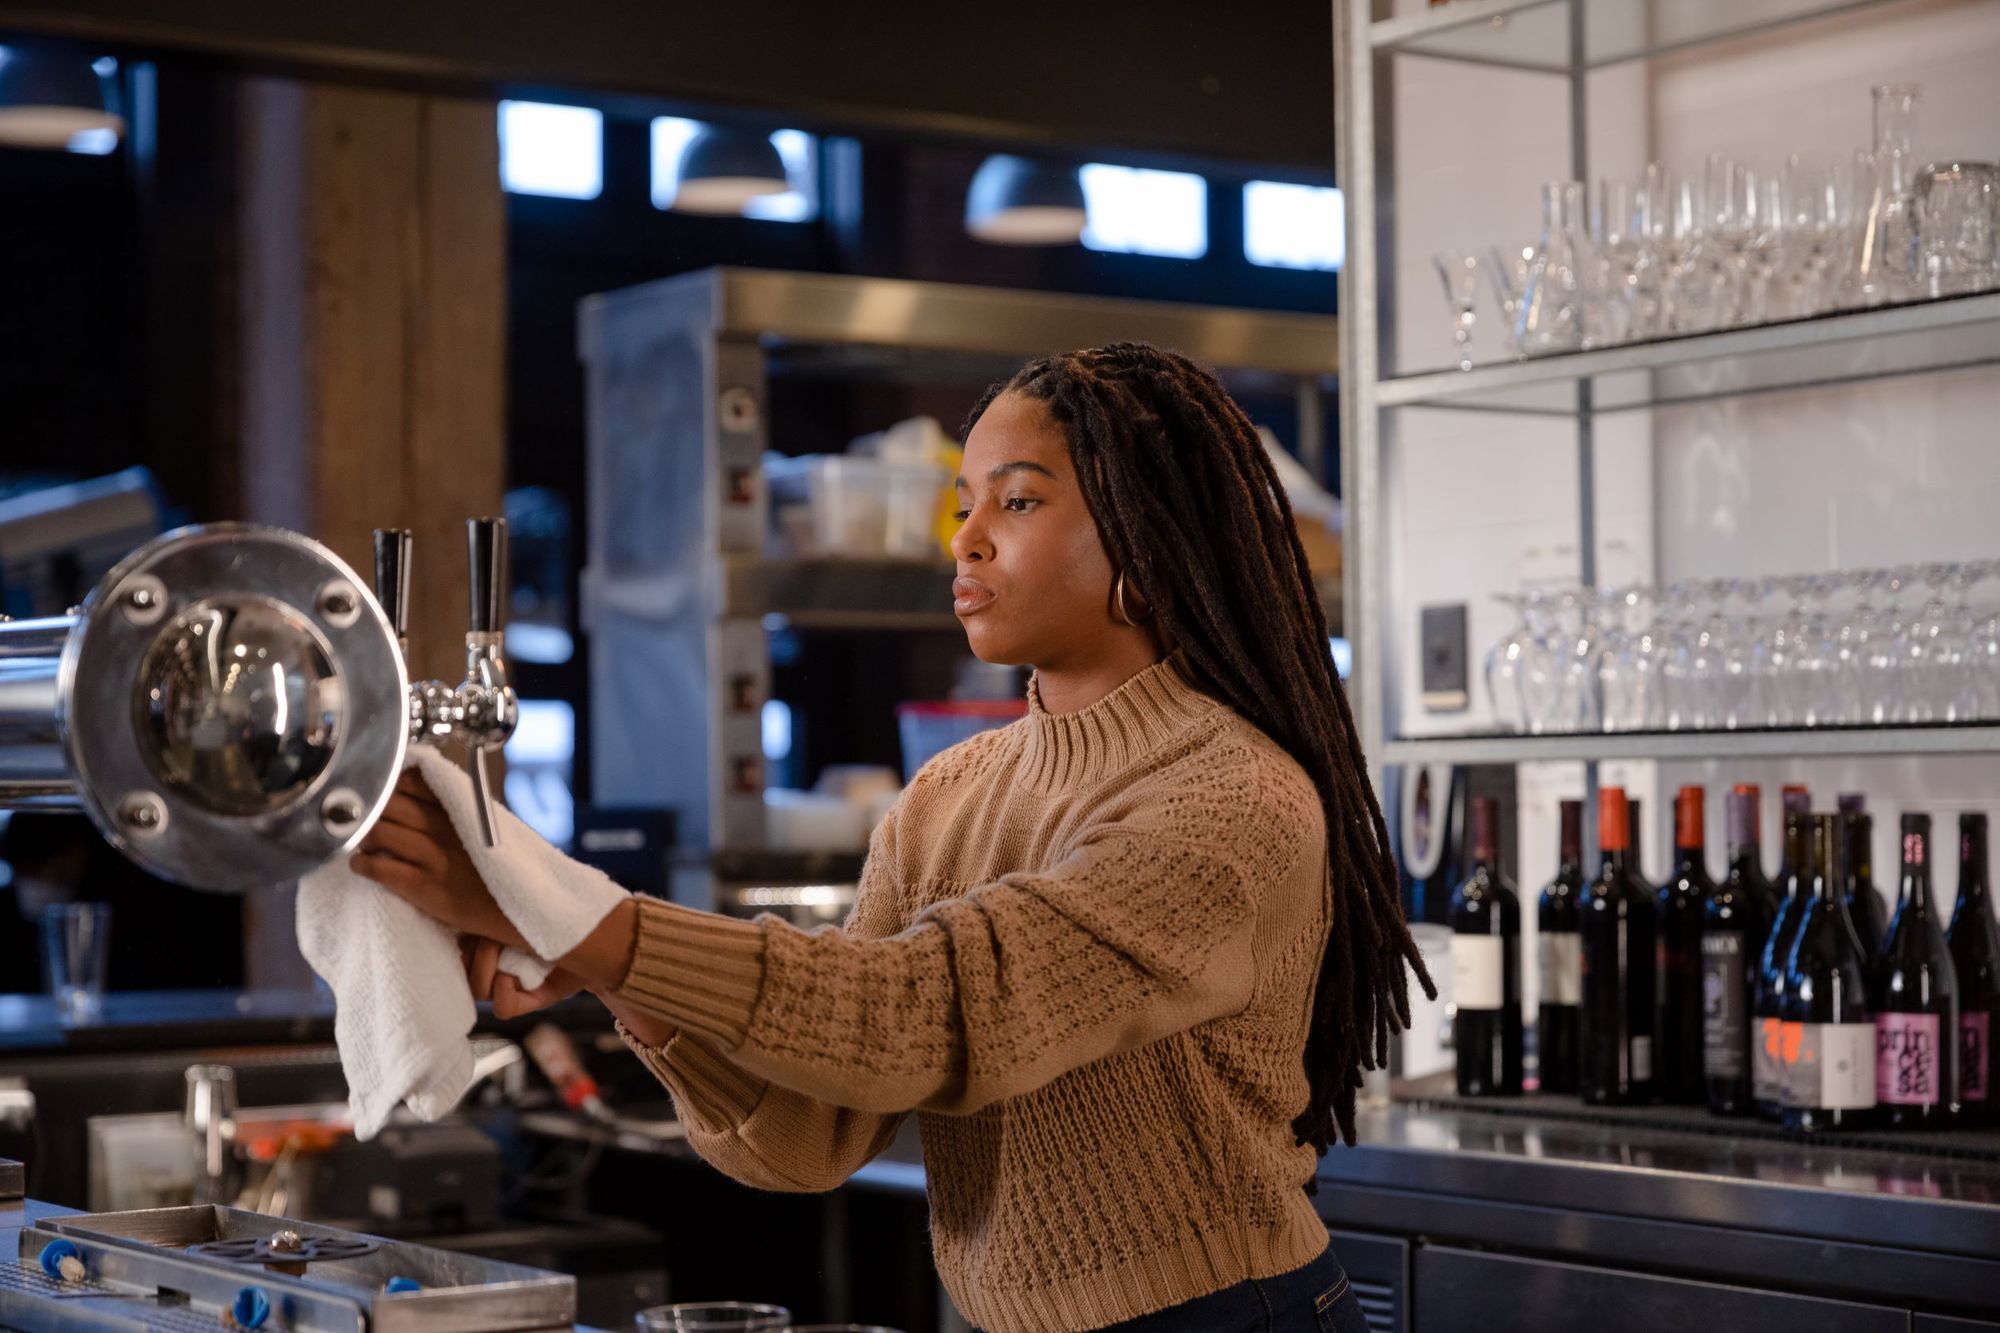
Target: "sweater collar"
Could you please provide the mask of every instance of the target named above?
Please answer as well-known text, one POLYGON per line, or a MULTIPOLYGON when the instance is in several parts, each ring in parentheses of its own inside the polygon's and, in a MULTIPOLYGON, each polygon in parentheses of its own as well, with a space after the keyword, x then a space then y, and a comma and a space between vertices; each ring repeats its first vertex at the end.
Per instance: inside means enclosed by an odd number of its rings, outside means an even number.
POLYGON ((1025 720, 1024 781, 1038 792, 1051 793, 1079 789, 1122 772, 1202 718, 1224 706, 1189 684, 1184 658, 1178 653, 1141 671, 1092 704, 1070 713, 1050 713, 1042 706, 1036 681, 1031 678, 1028 688, 1029 715, 1025 720))

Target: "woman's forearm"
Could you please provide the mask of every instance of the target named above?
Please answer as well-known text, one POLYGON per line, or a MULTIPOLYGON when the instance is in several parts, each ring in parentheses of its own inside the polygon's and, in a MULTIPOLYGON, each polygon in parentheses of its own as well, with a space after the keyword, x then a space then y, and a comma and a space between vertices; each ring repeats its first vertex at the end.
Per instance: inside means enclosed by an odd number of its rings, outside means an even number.
POLYGON ((607 993, 616 990, 624 981, 632 963, 637 937, 638 910, 636 897, 629 896, 611 911, 573 950, 556 961, 558 966, 580 979, 594 992, 607 993))
POLYGON ((615 993, 629 971, 636 943, 638 914, 636 900, 630 897, 612 910, 575 949, 559 960, 559 966, 581 980, 634 1036, 650 1047, 663 1047, 677 1031, 671 1023, 646 1013, 615 993))

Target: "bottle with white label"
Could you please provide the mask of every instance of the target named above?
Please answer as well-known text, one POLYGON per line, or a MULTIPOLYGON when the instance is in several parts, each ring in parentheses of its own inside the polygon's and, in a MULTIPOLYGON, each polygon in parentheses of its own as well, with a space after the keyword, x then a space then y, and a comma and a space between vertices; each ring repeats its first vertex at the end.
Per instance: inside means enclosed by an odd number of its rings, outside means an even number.
POLYGON ((1929 857, 1931 822, 1929 815, 1907 812, 1901 819, 1901 870, 1899 903, 1888 930, 1873 995, 1877 1036, 1877 1099, 1887 1124, 1899 1128, 1937 1127, 1951 1121, 1961 1093, 1958 1074, 1960 1010, 1956 969, 1933 902, 1929 857))
POLYGON ((1558 873, 1540 895, 1538 907, 1538 972, 1539 976, 1538 1043, 1539 1089, 1544 1092, 1574 1094, 1579 1086, 1581 1052, 1579 1032, 1581 993, 1580 899, 1583 893, 1581 830, 1582 802, 1561 801, 1558 873))
POLYGON ((1803 1132, 1850 1130, 1873 1122, 1876 1104, 1877 1038, 1862 944, 1847 912, 1839 817, 1821 813, 1811 818, 1812 894, 1805 906, 1787 964, 1782 1054, 1785 1071, 1784 1127, 1803 1132))
POLYGON ((1584 1101, 1593 1104, 1641 1104, 1653 1099, 1653 1046, 1656 1019, 1655 962, 1658 911, 1651 891, 1639 879, 1629 860, 1630 825, 1627 795, 1621 787, 1605 787, 1599 794, 1599 841, 1602 852, 1602 869, 1587 889, 1581 905, 1582 995, 1580 1035, 1582 1058, 1580 1089, 1584 1101))
POLYGON ((1476 798, 1471 805, 1472 874, 1454 893, 1450 909, 1453 1021, 1458 1092, 1464 1096, 1518 1095, 1522 1090, 1523 1041, 1519 971, 1519 906, 1515 892, 1500 872, 1497 841, 1498 803, 1491 798, 1476 798))

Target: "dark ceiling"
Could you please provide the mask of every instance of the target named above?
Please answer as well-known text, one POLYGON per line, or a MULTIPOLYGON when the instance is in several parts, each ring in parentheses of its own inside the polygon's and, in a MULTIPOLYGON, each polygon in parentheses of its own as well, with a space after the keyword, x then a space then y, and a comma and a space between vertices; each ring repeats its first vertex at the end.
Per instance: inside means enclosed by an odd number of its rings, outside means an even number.
POLYGON ((997 4, 971 0, 870 0, 848 4, 814 0, 344 0, 336 4, 229 0, 0 0, 0 34, 63 34, 123 53, 202 53, 245 67, 502 95, 569 90, 615 101, 621 95, 739 110, 814 129, 1117 148, 1139 155, 1240 160, 1330 173, 1333 159, 1330 0, 1256 0, 1227 7, 1210 0, 1083 0, 997 4))

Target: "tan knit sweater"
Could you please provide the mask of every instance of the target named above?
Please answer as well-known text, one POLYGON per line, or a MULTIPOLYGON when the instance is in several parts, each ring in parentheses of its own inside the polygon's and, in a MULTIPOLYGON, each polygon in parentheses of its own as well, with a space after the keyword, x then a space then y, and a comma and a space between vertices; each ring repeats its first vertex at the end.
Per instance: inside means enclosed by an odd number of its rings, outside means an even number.
POLYGON ((874 835, 855 909, 844 928, 803 932, 769 916, 749 923, 643 899, 635 958, 619 995, 677 1028, 662 1049, 625 1039, 671 1091, 698 1152, 734 1179, 771 1190, 828 1190, 888 1145, 906 1112, 919 1115, 938 1273, 964 1316, 989 1333, 1066 1333, 1097 1328, 1311 1261, 1329 1238, 1303 1190, 1316 1161, 1290 1129, 1308 1096, 1300 1059, 1328 922, 1325 831, 1316 792, 1301 768, 1249 722, 1186 683, 1172 661, 1149 668, 1083 711, 1050 715, 1034 699, 1024 720, 953 747, 924 768, 874 835))

